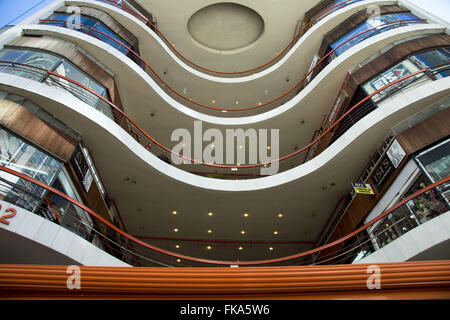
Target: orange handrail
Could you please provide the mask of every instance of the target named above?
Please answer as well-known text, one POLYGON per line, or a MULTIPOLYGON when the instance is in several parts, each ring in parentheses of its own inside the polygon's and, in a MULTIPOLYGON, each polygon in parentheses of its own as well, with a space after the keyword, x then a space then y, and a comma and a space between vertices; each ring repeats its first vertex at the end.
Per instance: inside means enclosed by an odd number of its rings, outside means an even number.
POLYGON ((203 166, 216 168, 233 169, 258 168, 270 165, 293 157, 308 149, 317 143, 337 126, 343 122, 350 113, 381 92, 406 80, 435 68, 441 67, 445 65, 450 65, 450 63, 446 63, 435 66, 425 68, 405 76, 375 91, 349 109, 337 120, 312 142, 300 149, 292 153, 266 163, 235 165, 231 165, 208 163, 198 160, 190 158, 175 152, 161 144, 147 133, 123 111, 104 97, 87 87, 71 79, 56 73, 52 71, 26 64, 6 61, 0 61, 0 63, 5 63, 13 65, 11 66, 17 65, 42 71, 71 83, 89 92, 109 105, 116 112, 125 118, 142 134, 148 139, 163 150, 180 158, 181 159, 189 161, 195 164, 199 164, 203 166))
MULTIPOLYGON (((174 299, 193 300, 197 299, 208 300, 216 299, 225 300, 305 299, 309 300, 352 299, 386 299, 405 300, 428 299, 450 299, 450 260, 438 261, 391 263, 377 264, 380 274, 379 290, 368 290, 368 280, 371 275, 368 271, 369 265, 358 264, 354 265, 283 267, 221 268, 148 268, 100 267, 80 266, 80 288, 69 290, 66 282, 71 275, 66 266, 20 265, 0 265, 0 299, 174 299)), ((272 318, 276 311, 269 307, 272 318)), ((170 312, 163 310, 170 317, 170 312)))
POLYGON ((145 23, 148 23, 153 30, 161 37, 171 50, 172 50, 184 61, 198 69, 212 73, 216 74, 229 75, 238 75, 253 72, 266 67, 278 60, 286 54, 289 48, 293 46, 304 34, 312 25, 315 22, 325 17, 332 10, 340 7, 344 7, 357 0, 349 0, 330 7, 324 10, 318 14, 305 25, 302 28, 294 37, 292 41, 278 54, 274 58, 267 62, 257 67, 252 68, 247 70, 231 72, 218 71, 206 68, 199 65, 193 62, 185 57, 178 51, 161 31, 149 20, 140 13, 125 6, 119 4, 111 0, 100 0, 107 2, 128 12, 136 17, 145 23))
POLYGON ((162 249, 142 241, 118 228, 106 220, 89 208, 83 204, 56 189, 45 184, 24 174, 0 165, 0 170, 8 173, 39 186, 61 197, 82 209, 90 215, 104 224, 111 229, 132 241, 133 242, 151 250, 174 257, 196 262, 214 265, 234 265, 247 266, 264 265, 291 260, 311 255, 342 243, 365 230, 391 213, 408 202, 426 192, 450 181, 450 176, 430 185, 427 187, 409 196, 363 226, 354 231, 348 235, 333 242, 311 250, 300 253, 279 258, 255 261, 226 261, 197 258, 188 256, 162 249))
MULTIPOLYGON (((142 61, 151 72, 161 83, 165 87, 176 96, 180 98, 185 102, 189 104, 190 103, 198 107, 210 110, 224 112, 238 112, 249 111, 262 108, 270 105, 284 98, 301 86, 309 76, 313 74, 322 64, 327 62, 327 58, 329 57, 340 48, 358 37, 373 31, 379 28, 395 24, 401 24, 407 22, 426 22, 426 19, 406 19, 402 20, 388 22, 366 30, 353 36, 329 52, 317 62, 315 66, 308 71, 305 76, 290 89, 278 97, 264 103, 258 103, 257 105, 240 108, 224 108, 203 104, 185 96, 170 86, 143 58, 129 47, 118 40, 106 34, 91 27, 80 24, 75 24, 78 26, 107 37, 125 48, 141 61, 142 61)), ((51 23, 52 22, 65 25, 66 21, 60 20, 49 20, 43 19, 41 22, 51 23)))

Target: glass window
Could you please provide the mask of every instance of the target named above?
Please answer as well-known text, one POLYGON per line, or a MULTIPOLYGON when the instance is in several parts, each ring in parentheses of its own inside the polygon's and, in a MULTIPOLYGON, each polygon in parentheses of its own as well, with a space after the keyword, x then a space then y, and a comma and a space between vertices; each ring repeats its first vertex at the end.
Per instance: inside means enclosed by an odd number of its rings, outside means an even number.
MULTIPOLYGON (((5 49, 0 52, 0 60, 10 62, 15 62, 20 63, 25 65, 29 65, 48 70, 52 70, 63 60, 60 57, 53 55, 40 51, 29 50, 11 49, 5 49)), ((9 73, 29 79, 40 81, 44 75, 40 72, 35 69, 24 66, 18 65, 13 68, 4 66, 1 71, 9 73)))
MULTIPOLYGON (((450 49, 446 48, 437 49, 428 51, 420 53, 410 57, 410 60, 417 65, 421 69, 425 69, 423 68, 438 66, 438 65, 450 62, 450 49)), ((434 75, 438 78, 442 78, 450 76, 450 71, 448 70, 448 66, 445 67, 447 68, 434 75)))
MULTIPOLYGON (((100 40, 112 46, 121 52, 126 55, 129 51, 128 49, 117 42, 108 37, 96 32, 91 32, 92 34, 100 40)), ((95 28, 97 30, 113 38, 122 43, 129 48, 131 46, 120 37, 105 26, 99 23, 95 28)))
MULTIPOLYGON (((106 88, 92 78, 63 58, 46 52, 20 49, 5 49, 0 52, 0 61, 18 62, 37 67, 45 70, 49 70, 74 81, 92 90, 101 96, 108 99, 108 92, 106 88)), ((20 66, 8 67, 4 64, 0 68, 0 72, 5 72, 37 81, 45 81, 49 85, 65 89, 81 100, 102 112, 114 120, 110 106, 99 98, 94 94, 64 79, 55 77, 47 77, 44 71, 37 70, 33 68, 20 66)))
MULTIPOLYGON (((370 80, 362 86, 363 89, 367 95, 369 95, 382 88, 402 78, 419 70, 414 64, 407 60, 405 60, 370 80)), ((416 75, 395 84, 389 87, 375 95, 372 99, 378 101, 390 95, 394 92, 404 87, 413 81, 421 75, 416 75)))
MULTIPOLYGON (((25 174, 48 185, 52 183, 62 166, 61 162, 41 151, 29 143, 18 137, 1 127, 0 128, 0 161, 1 165, 25 174)), ((0 177, 18 185, 28 192, 31 196, 24 198, 23 194, 19 197, 9 188, 3 186, 2 194, 0 198, 4 199, 9 202, 22 206, 28 210, 33 211, 38 207, 38 202, 44 195, 45 189, 9 174, 2 172, 0 177)))
POLYGON ((433 182, 439 181, 449 176, 450 174, 450 139, 447 139, 446 141, 418 155, 416 158, 423 168, 425 168, 426 172, 433 182))
MULTIPOLYGON (((400 14, 391 14, 383 15, 376 19, 371 19, 364 22, 357 26, 349 32, 340 38, 330 45, 332 50, 336 49, 334 53, 338 56, 340 55, 355 45, 361 42, 378 34, 400 26, 401 25, 392 22, 400 21, 418 19, 417 17, 409 13, 402 13, 400 14), (373 30, 373 28, 387 24, 387 25, 373 30), (360 34, 364 32, 364 34, 360 34)), ((406 21, 405 24, 417 23, 418 22, 412 21, 406 21)))
MULTIPOLYGON (((120 44, 113 40, 114 39, 122 43, 126 46, 130 48, 130 45, 123 39, 111 30, 98 20, 91 17, 81 16, 80 19, 80 24, 85 26, 90 27, 103 33, 107 35, 107 36, 97 32, 81 27, 76 30, 92 36, 97 38, 102 41, 112 46, 121 52, 126 55, 129 51, 128 49, 120 44)), ((67 23, 71 15, 59 13, 57 13, 50 16, 47 20, 52 20, 65 21, 66 23, 64 26, 68 28, 67 23)), ((46 24, 61 25, 56 22, 48 21, 44 21, 41 23, 46 24)))

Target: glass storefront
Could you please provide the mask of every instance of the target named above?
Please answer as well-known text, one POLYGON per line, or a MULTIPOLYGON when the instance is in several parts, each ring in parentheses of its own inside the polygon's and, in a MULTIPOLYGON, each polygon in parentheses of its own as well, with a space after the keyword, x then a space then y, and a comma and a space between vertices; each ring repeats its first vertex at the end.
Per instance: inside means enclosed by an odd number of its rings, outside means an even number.
POLYGON ((330 45, 331 49, 336 51, 334 53, 337 57, 349 49, 361 42, 376 35, 395 28, 420 22, 421 21, 411 21, 419 18, 414 15, 409 13, 397 13, 382 15, 380 17, 368 20, 360 24, 334 42, 330 45))
MULTIPOLYGON (((0 128, 0 164, 5 167, 10 168, 31 177, 48 185, 52 184, 59 172, 63 164, 59 161, 43 152, 32 145, 1 127, 0 128)), ((4 172, 0 172, 0 177, 14 183, 19 187, 25 190, 31 195, 25 199, 21 199, 13 192, 5 191, 5 185, 2 189, 1 199, 18 205, 30 211, 35 212, 37 208, 34 200, 43 198, 45 194, 45 189, 21 179, 8 174, 4 172), (30 198, 34 198, 32 202, 30 198)))
MULTIPOLYGON (((447 139, 430 148, 426 150, 421 152, 415 156, 415 160, 424 173, 433 184, 449 176, 450 174, 450 138, 447 139)), ((446 183, 441 187, 439 188, 440 192, 447 197, 450 195, 450 183, 446 183)))
MULTIPOLYGON (((0 170, 0 199, 24 208, 60 225, 76 233, 85 239, 90 240, 93 223, 91 218, 80 208, 61 197, 49 192, 45 189, 28 181, 0 170)), ((81 198, 71 180, 69 175, 62 162, 0 126, 0 165, 9 168, 26 175, 58 190, 81 203, 81 198)))
MULTIPOLYGON (((373 78, 361 86, 367 96, 392 83, 393 83, 406 76, 414 73, 425 68, 438 66, 450 62, 450 51, 446 48, 440 48, 422 52, 411 56, 373 78)), ((372 102, 378 102, 407 86, 419 78, 429 81, 449 76, 450 72, 447 66, 432 73, 425 73, 427 78, 424 78, 423 74, 419 74, 399 82, 378 93, 372 97, 372 102)))
POLYGON ((27 49, 6 48, 0 51, 0 61, 13 62, 23 64, 12 67, 7 63, 0 65, 0 71, 41 82, 45 82, 46 84, 64 89, 86 103, 102 112, 108 116, 113 118, 112 112, 110 106, 108 105, 94 94, 62 78, 50 77, 45 72, 46 70, 54 72, 62 76, 77 82, 95 92, 108 100, 108 90, 94 79, 75 66, 66 59, 52 53, 27 49), (26 65, 32 66, 44 69, 45 70, 37 70, 26 65))
MULTIPOLYGON (((122 43, 129 48, 131 47, 125 40, 112 31, 101 22, 94 18, 81 15, 80 18, 80 24, 101 32, 101 33, 86 29, 87 28, 82 28, 74 29, 80 32, 90 35, 97 38, 102 41, 110 45, 126 55, 130 52, 128 49, 117 42, 112 39, 114 39, 122 43)), ((65 21, 64 27, 68 27, 67 23, 71 17, 71 15, 62 13, 56 13, 47 18, 47 20, 65 21)), ((56 22, 47 21, 43 21, 40 23, 55 25, 56 22)), ((63 24, 56 24, 56 25, 61 26, 63 24)))

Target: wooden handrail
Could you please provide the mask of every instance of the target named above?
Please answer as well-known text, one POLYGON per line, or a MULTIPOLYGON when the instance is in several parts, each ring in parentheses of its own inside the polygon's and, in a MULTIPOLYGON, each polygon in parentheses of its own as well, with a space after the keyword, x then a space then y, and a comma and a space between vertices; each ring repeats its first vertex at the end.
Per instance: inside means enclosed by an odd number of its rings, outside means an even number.
POLYGON ((119 267, 80 267, 80 289, 68 289, 67 280, 70 275, 66 266, 14 265, 0 265, 0 299, 186 299, 338 299, 450 299, 450 261, 439 261, 377 264, 380 272, 380 288, 371 290, 366 285, 371 274, 368 270, 369 265, 360 264, 352 265, 297 267, 222 268, 141 268, 119 267))

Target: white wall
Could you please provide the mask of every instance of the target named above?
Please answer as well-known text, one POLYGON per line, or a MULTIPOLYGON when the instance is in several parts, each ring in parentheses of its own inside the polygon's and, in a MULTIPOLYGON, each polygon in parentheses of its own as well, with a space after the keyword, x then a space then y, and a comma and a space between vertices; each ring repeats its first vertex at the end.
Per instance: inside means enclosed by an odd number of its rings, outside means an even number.
POLYGON ((450 211, 419 226, 403 235, 369 256, 357 262, 359 264, 401 262, 419 260, 444 260, 450 258, 450 211))
POLYGON ((47 262, 46 264, 75 264, 89 266, 126 266, 131 266, 107 253, 74 233, 54 223, 28 211, 4 201, 0 201, 0 216, 6 215, 5 210, 10 207, 17 210, 17 214, 13 217, 7 220, 11 223, 8 225, 0 222, 0 239, 2 239, 2 245, 0 248, 0 263, 15 263, 40 264, 47 262), (28 252, 27 249, 33 251, 39 252, 28 252), (29 245, 29 249, 24 247, 29 245))

